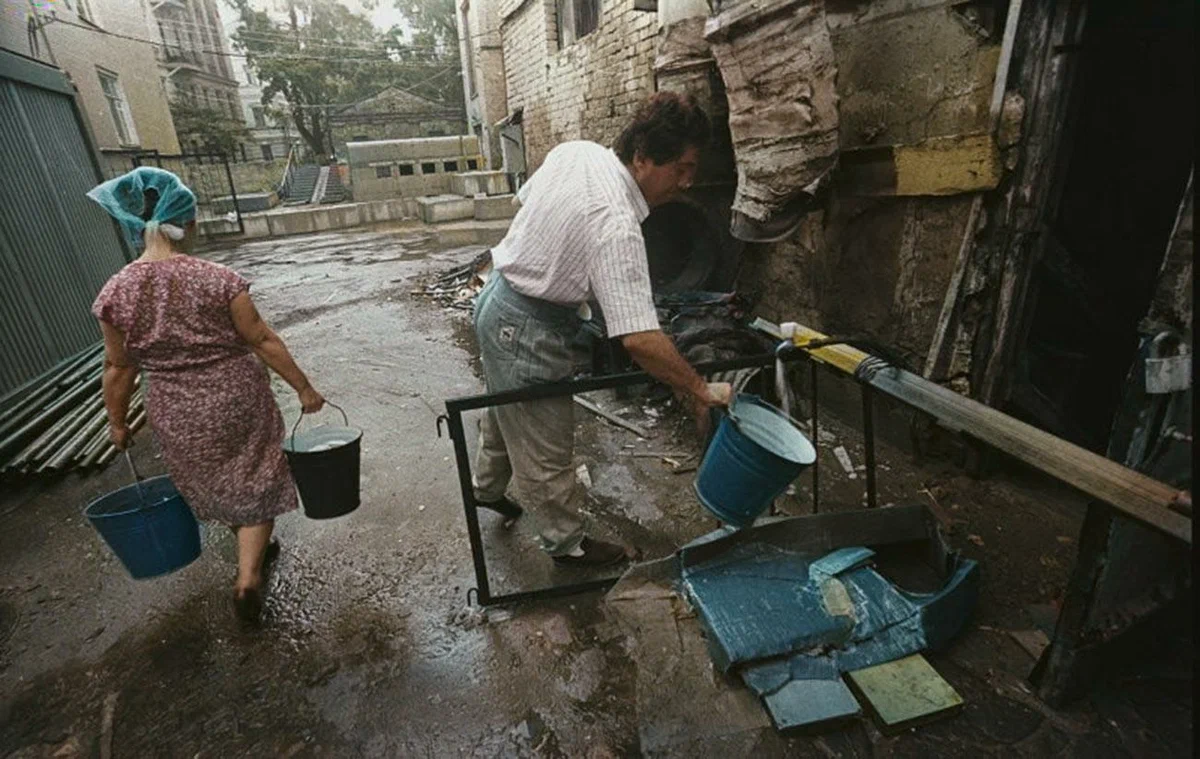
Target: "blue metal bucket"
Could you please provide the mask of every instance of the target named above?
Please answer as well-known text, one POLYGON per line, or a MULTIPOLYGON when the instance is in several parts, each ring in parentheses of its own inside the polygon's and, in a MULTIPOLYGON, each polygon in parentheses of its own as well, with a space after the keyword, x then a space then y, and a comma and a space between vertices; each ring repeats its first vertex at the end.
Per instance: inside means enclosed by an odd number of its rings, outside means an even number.
POLYGON ((739 394, 719 423, 699 468, 693 487, 700 502, 722 522, 739 528, 751 524, 804 470, 816 461, 816 452, 812 444, 783 412, 751 394, 739 394))
POLYGON ((84 514, 122 563, 134 579, 152 578, 175 571, 189 564, 199 556, 201 550, 199 526, 191 510, 168 477, 160 476, 137 482, 96 499, 85 508, 84 514))

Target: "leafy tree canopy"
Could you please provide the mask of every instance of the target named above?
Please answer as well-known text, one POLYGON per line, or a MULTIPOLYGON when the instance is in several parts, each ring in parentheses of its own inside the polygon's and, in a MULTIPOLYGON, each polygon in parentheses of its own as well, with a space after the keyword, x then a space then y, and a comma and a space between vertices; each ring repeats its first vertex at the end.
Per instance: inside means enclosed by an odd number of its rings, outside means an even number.
MULTIPOLYGON (((414 22, 412 35, 399 26, 385 32, 376 29, 366 15, 352 11, 334 0, 293 0, 286 18, 273 17, 250 6, 252 0, 229 0, 240 13, 240 23, 233 35, 234 44, 247 55, 247 62, 262 82, 264 106, 282 95, 290 119, 314 155, 325 156, 332 152, 329 114, 393 85, 433 100, 456 105, 462 103, 461 78, 457 44, 441 44, 438 37, 424 37, 423 22, 414 22)), ((450 24, 453 29, 453 1, 449 0, 450 24)), ((440 3, 444 0, 411 0, 415 3, 440 3)))
POLYGON ((226 111, 214 109, 185 96, 179 96, 171 103, 171 112, 180 141, 185 145, 198 147, 202 150, 233 156, 241 143, 249 138, 249 132, 241 118, 232 118, 226 111))

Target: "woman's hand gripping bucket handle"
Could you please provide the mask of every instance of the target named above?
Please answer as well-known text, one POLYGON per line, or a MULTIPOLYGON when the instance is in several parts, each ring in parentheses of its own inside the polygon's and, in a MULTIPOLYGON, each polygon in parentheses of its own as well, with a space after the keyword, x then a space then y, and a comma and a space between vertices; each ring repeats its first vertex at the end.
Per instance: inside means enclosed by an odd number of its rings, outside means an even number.
MULTIPOLYGON (((296 421, 291 432, 290 439, 290 444, 291 450, 295 451, 295 436, 300 423, 305 415, 303 408, 301 414, 296 421)), ((329 406, 331 406, 339 411, 343 417, 344 426, 348 427, 349 425, 347 416, 344 410, 338 405, 326 400, 325 403, 329 406)))

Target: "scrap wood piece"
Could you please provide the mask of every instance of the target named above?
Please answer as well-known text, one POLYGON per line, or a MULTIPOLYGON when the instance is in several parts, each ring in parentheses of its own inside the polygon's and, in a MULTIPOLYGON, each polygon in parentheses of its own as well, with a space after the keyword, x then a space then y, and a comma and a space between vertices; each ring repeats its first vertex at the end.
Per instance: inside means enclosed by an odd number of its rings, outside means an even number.
POLYGON ((846 473, 849 479, 857 479, 857 474, 854 466, 845 447, 841 446, 836 446, 833 451, 835 457, 846 473))
POLYGON ((673 556, 632 566, 604 599, 604 613, 618 625, 636 669, 635 684, 640 751, 649 756, 693 756, 712 755, 712 746, 719 744, 727 756, 750 756, 764 738, 775 734, 758 697, 729 678, 714 677, 702 626, 694 615, 680 613, 685 603, 673 588, 678 576, 677 558, 673 556))
POLYGON ((947 511, 943 509, 930 488, 924 488, 919 491, 927 496, 930 502, 930 510, 934 515, 940 524, 942 528, 948 532, 952 531, 955 524, 960 521, 951 517, 947 511))
POLYGON ((573 399, 576 404, 613 424, 636 434, 640 437, 648 439, 653 437, 653 434, 644 428, 623 419, 604 410, 594 403, 579 396, 573 396, 573 399))
POLYGON ((873 716, 883 734, 892 735, 912 727, 952 715, 963 707, 964 701, 951 685, 941 677, 922 655, 914 654, 904 658, 847 673, 847 683, 873 716))
POLYGON ((910 145, 873 146, 844 151, 839 168, 841 185, 849 194, 859 196, 942 196, 995 189, 1003 173, 998 146, 991 134, 963 134, 934 138, 910 145))
POLYGON ((1044 650, 1050 645, 1050 638, 1040 629, 1035 628, 1027 630, 1014 630, 1008 631, 1009 636, 1036 661, 1040 659, 1044 650))
POLYGON ((112 759, 113 725, 119 692, 114 692, 107 695, 103 703, 102 713, 100 743, 100 759, 112 759))

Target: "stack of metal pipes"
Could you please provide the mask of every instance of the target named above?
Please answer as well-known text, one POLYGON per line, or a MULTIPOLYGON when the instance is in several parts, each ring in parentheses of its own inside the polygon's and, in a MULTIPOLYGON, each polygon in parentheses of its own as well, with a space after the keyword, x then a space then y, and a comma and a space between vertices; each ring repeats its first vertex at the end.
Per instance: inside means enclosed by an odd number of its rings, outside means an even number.
MULTIPOLYGON (((0 400, 0 474, 9 478, 93 468, 107 464, 118 453, 110 441, 101 385, 103 366, 103 346, 99 343, 68 359, 0 400)), ((139 375, 126 422, 134 432, 145 423, 144 392, 139 375)))

